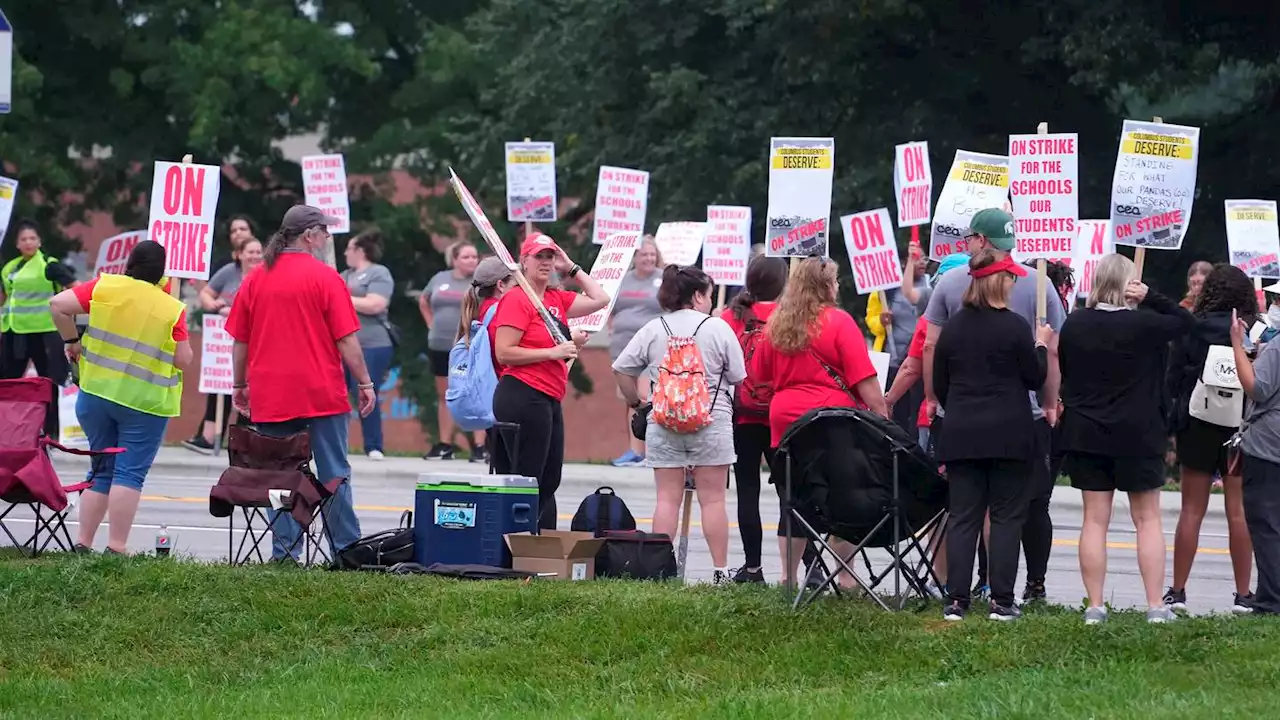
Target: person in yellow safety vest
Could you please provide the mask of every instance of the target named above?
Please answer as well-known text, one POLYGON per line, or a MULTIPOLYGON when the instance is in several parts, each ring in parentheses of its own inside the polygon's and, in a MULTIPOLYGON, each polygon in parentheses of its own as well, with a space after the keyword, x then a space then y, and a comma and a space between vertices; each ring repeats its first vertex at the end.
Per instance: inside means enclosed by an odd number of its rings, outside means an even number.
POLYGON ((186 306, 161 288, 166 261, 164 248, 154 241, 144 241, 135 246, 128 258, 124 275, 103 274, 95 280, 56 295, 50 303, 54 322, 65 344, 67 358, 79 367, 80 391, 76 407, 77 417, 93 451, 116 447, 126 451, 99 461, 87 476, 93 484, 81 503, 78 552, 89 552, 103 519, 109 515, 108 553, 124 554, 145 480, 164 437, 168 419, 181 413, 183 372, 193 360, 186 321, 186 306), (89 323, 81 344, 74 322, 75 315, 89 313, 89 323))
MULTIPOLYGON (((14 379, 23 377, 29 364, 34 365, 37 375, 51 379, 57 384, 65 384, 68 370, 49 309, 49 300, 62 288, 75 286, 75 274, 69 268, 43 253, 38 229, 34 223, 24 220, 16 225, 16 244, 20 254, 5 264, 0 272, 0 379, 14 379)), ((59 426, 56 395, 45 420, 45 433, 54 439, 58 438, 59 426)))
POLYGON ((864 319, 868 329, 872 335, 872 345, 870 349, 877 352, 883 352, 888 335, 891 331, 892 313, 880 302, 880 292, 873 292, 868 297, 866 311, 864 319))

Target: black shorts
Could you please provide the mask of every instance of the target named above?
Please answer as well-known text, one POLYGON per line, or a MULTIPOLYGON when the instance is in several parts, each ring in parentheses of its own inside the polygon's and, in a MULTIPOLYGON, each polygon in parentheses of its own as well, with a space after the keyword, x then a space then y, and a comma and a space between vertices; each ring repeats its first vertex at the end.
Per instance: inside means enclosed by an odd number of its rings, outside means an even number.
POLYGON ((1143 492, 1161 488, 1165 483, 1164 460, 1162 456, 1131 458, 1120 458, 1080 453, 1069 453, 1064 456, 1062 469, 1070 478, 1072 487, 1084 491, 1106 491, 1143 492))
POLYGON ((1195 418, 1189 418, 1187 427, 1176 434, 1176 453, 1179 464, 1189 469, 1203 473, 1226 475, 1228 450, 1225 445, 1236 433, 1237 429, 1214 425, 1195 418))
POLYGON ((448 377, 449 373, 449 358, 450 352, 445 350, 436 350, 428 349, 427 354, 432 373, 436 377, 448 377))

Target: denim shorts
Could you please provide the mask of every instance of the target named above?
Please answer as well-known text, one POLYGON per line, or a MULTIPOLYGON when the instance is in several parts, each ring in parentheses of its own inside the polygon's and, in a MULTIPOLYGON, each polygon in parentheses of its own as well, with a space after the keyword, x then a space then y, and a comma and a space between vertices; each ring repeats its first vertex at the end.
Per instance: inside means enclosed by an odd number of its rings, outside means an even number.
POLYGON ((115 455, 95 457, 87 477, 93 483, 91 491, 105 494, 115 485, 140 491, 163 440, 169 418, 134 410, 81 390, 78 394, 76 409, 77 419, 85 433, 91 449, 123 448, 125 452, 115 455))

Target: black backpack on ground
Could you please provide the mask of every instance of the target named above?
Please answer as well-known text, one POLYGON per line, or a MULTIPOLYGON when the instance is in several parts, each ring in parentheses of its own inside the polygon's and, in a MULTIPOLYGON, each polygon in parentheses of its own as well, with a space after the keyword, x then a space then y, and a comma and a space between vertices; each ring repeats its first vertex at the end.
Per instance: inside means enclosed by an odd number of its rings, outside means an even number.
POLYGON ((600 538, 605 531, 619 530, 634 531, 637 527, 634 517, 627 506, 611 487, 604 486, 598 489, 582 501, 571 522, 571 531, 593 533, 600 538))
POLYGON ((412 517, 412 512, 407 510, 402 513, 400 527, 363 537, 338 553, 332 569, 343 570, 381 569, 412 561, 414 553, 414 543, 412 517))
POLYGON ((607 530, 597 535, 607 540, 596 556, 595 575, 599 578, 625 578, 643 580, 663 580, 677 577, 677 565, 672 541, 669 535, 635 531, 607 530))

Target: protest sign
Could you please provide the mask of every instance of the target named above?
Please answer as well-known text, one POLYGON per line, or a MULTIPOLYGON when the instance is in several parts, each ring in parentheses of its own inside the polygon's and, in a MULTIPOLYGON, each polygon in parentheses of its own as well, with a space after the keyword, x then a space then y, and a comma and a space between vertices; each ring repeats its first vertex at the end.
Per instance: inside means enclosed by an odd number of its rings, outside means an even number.
POLYGON ((1125 119, 1113 178, 1110 218, 1116 244, 1174 251, 1180 248, 1190 221, 1196 185, 1199 128, 1125 119))
POLYGON ((603 244, 611 234, 622 232, 643 234, 646 215, 649 173, 645 171, 606 166, 600 166, 592 238, 594 244, 603 244))
POLYGON ((215 216, 220 186, 221 169, 215 166, 166 162, 155 162, 148 219, 149 238, 164 246, 166 253, 166 277, 209 280, 213 244, 215 216))
POLYGON ((554 222, 557 216, 557 201, 554 142, 509 142, 505 144, 507 204, 508 220, 512 222, 554 222))
POLYGON ((766 254, 771 257, 804 257, 815 254, 829 257, 829 223, 833 182, 834 138, 772 138, 770 145, 770 162, 766 235, 766 254))
POLYGON ((1091 292, 1094 272, 1099 261, 1105 256, 1115 252, 1109 221, 1103 220, 1081 220, 1073 258, 1071 265, 1075 271, 1075 288, 1077 297, 1086 297, 1091 292))
POLYGON ((1276 201, 1254 200, 1226 200, 1224 204, 1226 215, 1226 231, 1230 262, 1251 277, 1264 278, 1280 278, 1280 228, 1277 224, 1277 205, 1276 201))
POLYGON ((875 370, 881 393, 885 393, 887 390, 888 373, 891 360, 891 353, 868 350, 868 355, 875 370))
POLYGON ((707 206, 706 234, 703 241, 702 256, 702 269, 714 283, 723 286, 745 286, 746 271, 750 258, 751 207, 741 206, 707 206))
POLYGON ((304 156, 301 161, 306 205, 320 209, 329 215, 341 221, 338 225, 329 226, 330 233, 334 235, 350 233, 350 207, 344 158, 342 154, 304 156))
POLYGON ((1017 240, 1014 255, 1018 261, 1037 259, 1071 259, 1078 230, 1078 136, 1072 132, 1067 134, 1010 135, 1008 163, 1009 190, 1017 240))
POLYGON ((928 224, 932 213, 932 179, 927 142, 914 142, 895 146, 895 159, 894 184, 898 210, 898 227, 907 227, 928 224))
POLYGON ((12 27, 3 12, 0 10, 0 114, 8 114, 11 109, 12 81, 12 64, 13 42, 12 27))
POLYGON ((634 254, 640 245, 643 236, 639 233, 618 233, 611 235, 601 247, 589 274, 597 282, 608 295, 610 299, 607 306, 585 317, 571 318, 567 323, 572 330, 581 330, 585 332, 599 332, 606 326, 619 292, 624 275, 629 271, 634 254))
POLYGON ((653 239, 665 263, 683 266, 695 265, 701 252, 708 224, 704 222, 667 222, 660 225, 653 239))
POLYGON ((225 318, 217 314, 208 313, 203 315, 202 336, 202 349, 199 384, 199 393, 206 394, 231 395, 233 388, 232 350, 234 341, 225 330, 225 318))
POLYGON ((95 266, 95 277, 105 274, 124 274, 128 258, 134 247, 140 242, 146 239, 146 230, 137 230, 119 234, 102 241, 100 245, 95 266))
POLYGON ((58 400, 59 424, 59 443, 66 447, 80 449, 89 449, 90 445, 85 432, 80 424, 76 412, 79 390, 77 385, 73 384, 63 387, 59 387, 58 400))
POLYGON ((902 265, 899 257, 888 210, 881 209, 843 216, 841 224, 858 294, 868 294, 876 291, 902 287, 902 265))
POLYGON ((957 150, 950 170, 934 211, 929 250, 929 257, 939 260, 953 253, 967 251, 965 237, 968 230, 970 218, 980 209, 1004 207, 1008 193, 1008 157, 957 150))
POLYGON ((517 268, 518 266, 514 259, 499 237, 479 205, 466 186, 450 167, 450 182, 464 209, 492 251, 510 268, 517 268))
POLYGON ((5 177, 0 177, 0 246, 2 246, 16 201, 18 185, 18 181, 5 177))

